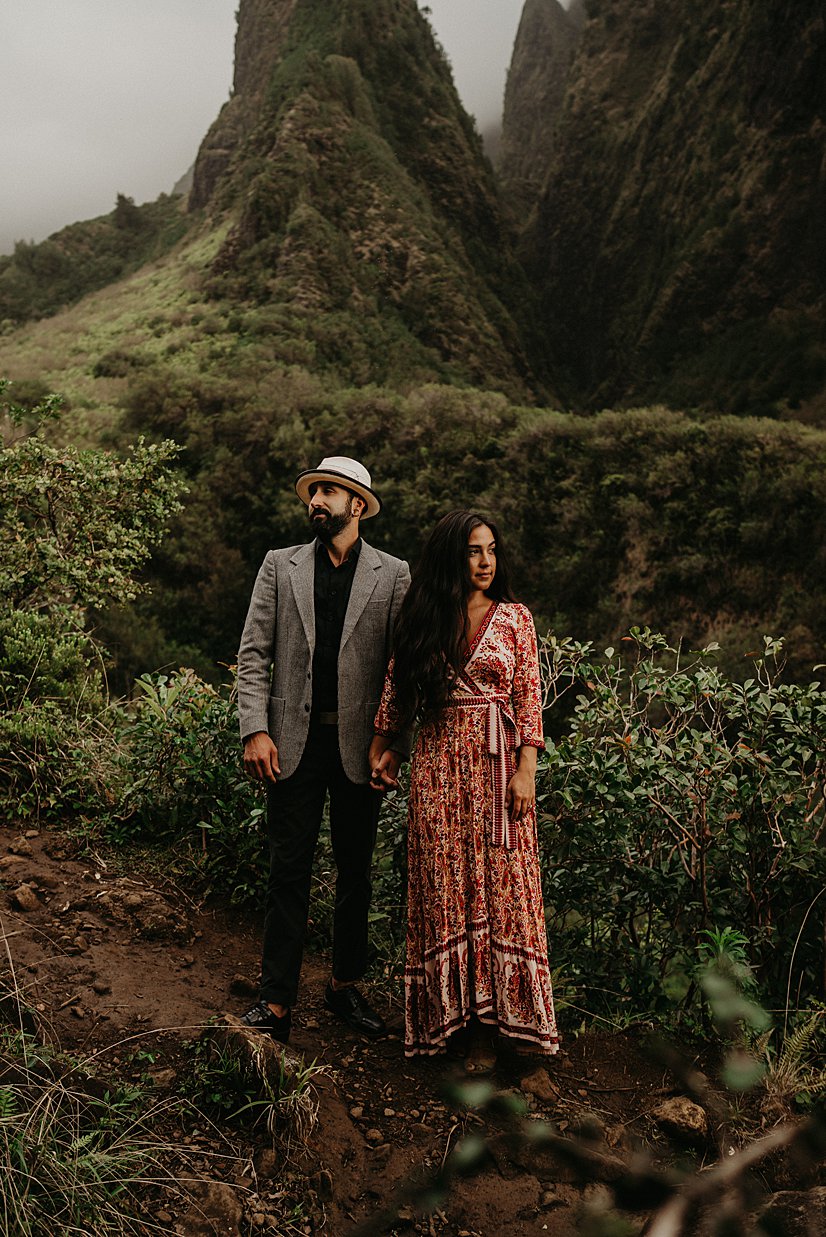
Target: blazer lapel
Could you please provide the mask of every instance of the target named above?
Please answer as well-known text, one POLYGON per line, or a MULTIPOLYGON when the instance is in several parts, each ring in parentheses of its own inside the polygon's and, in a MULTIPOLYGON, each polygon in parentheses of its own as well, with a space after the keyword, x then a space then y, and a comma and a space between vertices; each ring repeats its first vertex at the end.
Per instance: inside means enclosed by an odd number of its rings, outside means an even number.
POLYGON ((310 650, 314 650, 315 640, 315 617, 314 594, 316 541, 300 547, 291 558, 290 579, 295 599, 310 650))
POLYGON ((367 604, 378 582, 378 574, 381 568, 381 559, 373 548, 362 541, 362 545, 353 579, 350 597, 343 627, 340 647, 343 648, 353 631, 367 604))

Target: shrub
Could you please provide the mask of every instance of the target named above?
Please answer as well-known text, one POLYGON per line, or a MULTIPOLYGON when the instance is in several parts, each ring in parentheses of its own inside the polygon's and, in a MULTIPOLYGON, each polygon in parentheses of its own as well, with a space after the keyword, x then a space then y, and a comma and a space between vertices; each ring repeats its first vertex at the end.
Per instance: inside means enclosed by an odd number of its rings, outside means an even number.
POLYGON ((627 654, 607 648, 604 662, 595 659, 591 646, 547 638, 542 647, 549 695, 573 688, 579 693, 568 732, 550 743, 539 781, 541 847, 550 945, 555 962, 587 991, 591 1009, 660 1011, 693 994, 692 962, 703 933, 727 922, 737 924, 751 944, 750 958, 764 994, 781 1008, 790 990, 798 1000, 817 994, 823 970, 822 921, 809 913, 826 881, 824 778, 826 774, 826 691, 816 682, 803 686, 782 681, 781 642, 766 639, 751 679, 735 683, 710 664, 713 647, 687 657, 657 634, 632 628, 627 654))
POLYGON ((123 732, 124 751, 122 773, 124 792, 111 819, 112 835, 121 840, 140 839, 169 844, 184 843, 191 859, 212 887, 229 892, 235 902, 259 897, 265 877, 260 825, 265 812, 261 788, 244 775, 241 762, 234 688, 227 686, 212 688, 190 670, 181 670, 169 675, 143 676, 137 680, 138 697, 134 704, 131 720, 123 732))
POLYGON ((0 725, 0 811, 14 817, 93 808, 108 797, 106 781, 111 768, 112 720, 107 714, 103 652, 87 626, 88 608, 132 600, 140 590, 135 578, 177 505, 181 485, 169 467, 177 449, 171 442, 148 445, 140 442, 120 458, 104 451, 51 445, 45 441, 44 428, 59 416, 59 400, 52 395, 31 410, 5 401, 8 383, 0 382, 0 591, 0 689, 4 713, 0 725))

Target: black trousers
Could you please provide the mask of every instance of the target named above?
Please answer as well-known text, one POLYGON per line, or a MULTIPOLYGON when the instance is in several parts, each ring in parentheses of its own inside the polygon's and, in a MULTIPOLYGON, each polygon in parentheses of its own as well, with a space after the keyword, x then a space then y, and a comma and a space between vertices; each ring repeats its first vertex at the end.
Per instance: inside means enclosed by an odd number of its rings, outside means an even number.
POLYGON ((340 982, 360 979, 367 968, 368 916, 372 889, 371 866, 382 797, 367 784, 355 784, 347 778, 341 765, 337 726, 312 723, 305 749, 297 769, 290 777, 268 786, 268 829, 270 856, 262 957, 261 1000, 289 1006, 295 1005, 309 908, 312 865, 326 796, 329 791, 331 839, 337 872, 333 940, 333 975, 340 982))

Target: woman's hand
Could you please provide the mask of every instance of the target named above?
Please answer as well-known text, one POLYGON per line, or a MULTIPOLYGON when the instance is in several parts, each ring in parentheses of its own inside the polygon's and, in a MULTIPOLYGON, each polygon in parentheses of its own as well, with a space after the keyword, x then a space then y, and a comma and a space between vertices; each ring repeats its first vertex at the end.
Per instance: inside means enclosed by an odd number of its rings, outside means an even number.
POLYGON ((510 818, 514 820, 522 820, 534 805, 536 796, 535 785, 535 774, 527 769, 519 768, 514 774, 507 787, 505 802, 510 818))
POLYGON ((535 748, 523 745, 519 750, 517 768, 508 785, 505 798, 506 809, 510 818, 516 821, 523 819, 534 806, 536 797, 535 780, 538 754, 535 748))

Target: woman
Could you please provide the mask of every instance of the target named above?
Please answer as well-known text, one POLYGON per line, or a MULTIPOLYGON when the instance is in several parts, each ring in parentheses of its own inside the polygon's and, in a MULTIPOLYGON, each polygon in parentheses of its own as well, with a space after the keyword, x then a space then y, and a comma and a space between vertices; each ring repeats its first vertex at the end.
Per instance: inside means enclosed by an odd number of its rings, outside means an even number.
POLYGON ((469 1072, 485 1072, 495 1064, 495 1033, 526 1051, 551 1054, 558 1048, 548 961, 536 834, 535 777, 538 750, 544 747, 536 638, 530 611, 513 599, 502 544, 491 521, 469 511, 453 511, 440 520, 429 539, 400 612, 371 753, 374 785, 387 781, 385 756, 395 735, 417 717, 421 723, 412 761, 408 824, 408 908, 405 1053, 410 1056, 444 1053, 452 1036, 466 1028, 472 1038, 465 1065, 469 1072))

